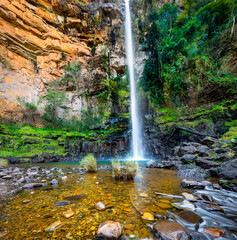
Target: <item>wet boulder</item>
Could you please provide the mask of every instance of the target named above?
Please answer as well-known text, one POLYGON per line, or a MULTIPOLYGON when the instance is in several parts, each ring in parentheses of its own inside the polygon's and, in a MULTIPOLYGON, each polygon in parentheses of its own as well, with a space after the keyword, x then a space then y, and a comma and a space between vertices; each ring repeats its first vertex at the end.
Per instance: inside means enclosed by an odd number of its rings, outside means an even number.
POLYGON ((225 234, 224 230, 216 228, 206 228, 208 229, 204 229, 204 232, 210 235, 215 238, 218 238, 225 234))
POLYGON ((184 146, 180 147, 177 154, 178 154, 178 156, 182 157, 183 155, 188 154, 195 154, 197 150, 197 148, 191 145, 187 146, 184 146))
POLYGON ((207 160, 204 158, 197 158, 195 161, 196 165, 204 169, 208 169, 218 167, 220 166, 220 164, 216 162, 207 160))
POLYGON ((186 200, 185 200, 182 202, 172 203, 171 205, 176 208, 178 209, 182 209, 192 211, 194 211, 196 208, 194 204, 186 200))
POLYGON ((120 223, 112 221, 108 221, 106 222, 101 224, 98 229, 96 234, 95 239, 102 239, 111 240, 115 240, 119 239, 122 234, 122 230, 123 228, 120 223))
POLYGON ((181 220, 183 224, 184 222, 184 225, 186 225, 190 227, 193 227, 194 229, 198 229, 199 224, 202 222, 203 222, 203 220, 200 216, 193 212, 191 211, 185 210, 183 211, 182 211, 177 215, 180 220, 181 220))
POLYGON ((181 161, 185 164, 189 163, 193 163, 194 161, 197 157, 196 155, 192 154, 186 154, 182 156, 181 161))
POLYGON ((202 144, 207 146, 210 147, 214 144, 216 144, 220 142, 216 139, 211 137, 206 137, 202 140, 202 144))
POLYGON ((38 157, 33 157, 31 160, 32 163, 44 163, 44 157, 42 156, 36 156, 38 157))
POLYGON ((237 192, 237 184, 235 179, 231 180, 221 179, 219 181, 220 186, 225 189, 230 191, 234 191, 237 192))
POLYGON ((210 153, 210 148, 206 146, 202 145, 198 147, 197 148, 195 153, 202 157, 208 156, 210 153))
POLYGON ((160 168, 166 168, 176 170, 183 164, 179 161, 173 160, 165 160, 167 161, 162 161, 162 162, 157 164, 157 167, 160 168))
POLYGON ((219 168, 217 173, 218 177, 226 179, 237 179, 237 158, 232 160, 231 160, 222 164, 220 168, 219 168))
POLYGON ((160 221, 153 226, 153 230, 156 236, 157 237, 162 239, 173 240, 181 239, 184 240, 188 240, 190 239, 190 235, 182 225, 176 222, 168 221, 160 221))
POLYGON ((149 160, 145 165, 146 168, 153 168, 157 167, 157 162, 153 160, 149 160))
POLYGON ((203 189, 207 186, 212 186, 212 183, 208 181, 203 181, 199 182, 195 181, 188 181, 190 180, 183 179, 181 183, 181 186, 184 188, 192 188, 199 189, 203 189))
POLYGON ((210 174, 208 170, 205 170, 200 167, 193 165, 186 165, 179 167, 179 170, 177 174, 180 177, 191 180, 202 180, 210 178, 211 175, 210 174))
POLYGON ((197 201, 197 198, 192 194, 185 192, 183 192, 182 195, 184 198, 190 201, 197 201))
POLYGON ((20 158, 16 157, 9 157, 7 158, 10 164, 14 164, 19 163, 21 162, 20 158))

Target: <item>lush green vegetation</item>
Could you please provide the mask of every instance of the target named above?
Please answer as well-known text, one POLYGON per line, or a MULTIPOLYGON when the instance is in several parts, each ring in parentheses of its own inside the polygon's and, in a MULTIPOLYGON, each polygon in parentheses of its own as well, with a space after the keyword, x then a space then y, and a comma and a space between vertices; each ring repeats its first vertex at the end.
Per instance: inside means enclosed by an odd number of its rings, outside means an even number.
POLYGON ((167 106, 178 106, 185 101, 187 94, 187 90, 193 88, 198 99, 212 90, 212 93, 221 89, 224 96, 229 96, 237 91, 237 78, 236 74, 223 64, 224 52, 218 55, 215 50, 227 40, 231 38, 233 33, 234 21, 237 11, 237 2, 230 0, 197 0, 185 0, 182 12, 175 3, 171 4, 164 4, 160 10, 157 6, 157 1, 145 0, 145 8, 148 11, 140 12, 135 12, 138 17, 136 23, 136 28, 139 35, 139 41, 142 45, 144 50, 148 56, 144 69, 143 76, 140 82, 143 89, 148 94, 152 106, 156 106, 160 105, 167 106))
POLYGON ((222 126, 224 132, 227 131, 231 127, 237 127, 237 121, 232 119, 232 115, 237 109, 237 104, 236 100, 229 100, 202 107, 196 107, 191 108, 187 107, 167 108, 156 108, 157 116, 155 119, 156 123, 160 126, 161 130, 170 131, 172 126, 176 125, 194 129, 201 125, 205 125, 209 127, 209 135, 212 129, 217 121, 225 122, 225 125, 222 126))
POLYGON ((70 139, 70 143, 73 147, 77 141, 95 141, 95 139, 100 142, 104 142, 111 134, 115 134, 120 133, 125 129, 127 123, 117 123, 109 126, 105 129, 94 130, 76 131, 68 131, 65 129, 61 130, 57 129, 54 130, 50 129, 43 129, 29 126, 25 126, 9 125, 0 124, 0 157, 7 157, 11 156, 24 158, 25 161, 34 156, 39 156, 43 153, 53 154, 60 155, 65 155, 68 153, 68 149, 66 147, 66 141, 70 139))

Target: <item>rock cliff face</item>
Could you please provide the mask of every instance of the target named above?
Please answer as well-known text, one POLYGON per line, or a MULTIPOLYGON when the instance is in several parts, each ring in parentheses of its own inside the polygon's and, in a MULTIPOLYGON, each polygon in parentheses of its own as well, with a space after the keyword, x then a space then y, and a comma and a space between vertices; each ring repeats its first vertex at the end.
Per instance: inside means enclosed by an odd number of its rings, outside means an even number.
MULTIPOLYGON (((120 12, 122 1, 116 1, 116 3, 106 3, 109 1, 70 0, 1 0, 0 5, 0 117, 8 120, 14 117, 15 120, 21 120, 22 117, 18 105, 17 97, 24 97, 27 102, 37 103, 40 97, 46 94, 49 83, 63 77, 65 66, 75 61, 80 63, 80 80, 76 86, 65 86, 60 91, 65 91, 69 100, 67 104, 70 109, 69 116, 72 115, 80 116, 80 112, 82 108, 87 106, 88 101, 84 94, 90 95, 90 101, 96 105, 96 96, 102 91, 104 87, 101 82, 107 74, 113 76, 124 73, 125 61, 123 43, 123 21, 121 12, 120 12), (109 56, 109 62, 105 71, 102 67, 105 44, 108 46, 106 50, 109 56), (92 52, 94 47, 95 53, 92 52)), ((38 114, 42 115, 43 104, 39 107, 38 114)))

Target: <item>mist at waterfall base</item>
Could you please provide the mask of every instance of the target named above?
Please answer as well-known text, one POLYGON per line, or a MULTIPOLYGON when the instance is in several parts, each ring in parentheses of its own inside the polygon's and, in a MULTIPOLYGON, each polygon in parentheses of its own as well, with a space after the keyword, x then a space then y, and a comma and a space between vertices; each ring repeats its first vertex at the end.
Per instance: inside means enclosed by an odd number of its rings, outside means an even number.
POLYGON ((130 11, 129 0, 125 0, 125 37, 127 62, 129 74, 130 88, 130 107, 132 127, 132 159, 137 160, 143 159, 142 139, 140 122, 139 121, 139 114, 137 106, 138 105, 136 93, 136 83, 135 79, 134 60, 134 50, 132 33, 132 29, 131 16, 130 11))

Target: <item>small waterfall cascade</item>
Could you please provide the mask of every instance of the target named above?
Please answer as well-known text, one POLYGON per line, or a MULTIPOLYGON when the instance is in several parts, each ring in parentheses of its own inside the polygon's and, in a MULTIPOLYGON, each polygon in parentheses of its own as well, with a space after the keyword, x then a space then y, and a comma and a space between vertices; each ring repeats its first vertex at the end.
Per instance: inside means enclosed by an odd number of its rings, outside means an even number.
POLYGON ((136 83, 135 79, 134 62, 134 48, 133 44, 132 27, 131 16, 130 11, 129 0, 125 0, 125 37, 127 62, 129 74, 130 88, 130 103, 132 127, 132 150, 133 158, 134 160, 138 160, 143 159, 142 141, 141 128, 139 118, 138 105, 136 93, 136 83))

